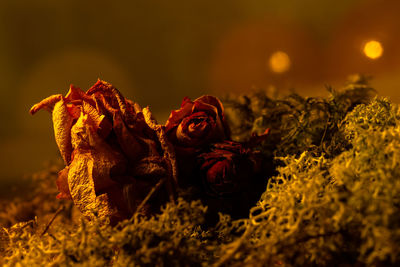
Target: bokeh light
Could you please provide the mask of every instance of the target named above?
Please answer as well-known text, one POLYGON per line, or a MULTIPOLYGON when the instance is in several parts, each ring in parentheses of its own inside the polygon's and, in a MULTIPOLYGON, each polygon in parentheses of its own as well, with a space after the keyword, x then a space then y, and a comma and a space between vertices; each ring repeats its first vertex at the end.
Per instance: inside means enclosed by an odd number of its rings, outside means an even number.
POLYGON ((221 37, 219 42, 214 51, 209 72, 209 84, 207 88, 215 93, 228 92, 242 93, 251 91, 255 88, 268 88, 272 86, 279 88, 280 93, 284 94, 283 90, 290 91, 286 88, 298 88, 303 85, 309 87, 310 80, 316 83, 320 82, 320 73, 323 55, 323 51, 317 40, 307 28, 292 21, 285 21, 269 18, 261 18, 247 21, 241 25, 235 25, 221 37))
POLYGON ((371 40, 367 42, 366 43, 364 46, 363 51, 365 55, 366 56, 371 59, 377 59, 382 56, 383 52, 383 48, 382 44, 378 41, 374 40, 371 40))
POLYGON ((269 67, 271 70, 272 71, 276 73, 282 73, 286 72, 290 69, 291 63, 290 59, 287 53, 286 53, 282 51, 276 51, 270 56, 269 61, 269 67))

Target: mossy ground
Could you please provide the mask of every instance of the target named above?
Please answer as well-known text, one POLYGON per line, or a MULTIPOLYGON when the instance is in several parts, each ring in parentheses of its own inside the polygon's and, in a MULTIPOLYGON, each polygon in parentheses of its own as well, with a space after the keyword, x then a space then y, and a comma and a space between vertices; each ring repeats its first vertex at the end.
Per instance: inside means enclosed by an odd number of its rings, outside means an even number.
POLYGON ((30 186, 31 190, 25 197, 2 203, 0 210, 0 263, 6 266, 71 266, 275 266, 398 266, 400 262, 400 114, 398 106, 383 98, 372 97, 373 90, 361 79, 356 79, 339 91, 331 90, 328 98, 307 98, 294 94, 282 99, 269 98, 264 92, 227 98, 224 103, 235 140, 243 141, 253 132, 261 132, 268 128, 272 129, 270 137, 260 148, 265 157, 274 161, 264 168, 273 168, 273 176, 264 178, 267 185, 258 202, 249 210, 248 215, 240 219, 233 219, 228 215, 220 213, 217 224, 208 224, 209 210, 200 201, 187 198, 187 192, 182 193, 175 203, 168 203, 160 213, 150 218, 136 216, 113 227, 100 219, 89 222, 81 217, 70 202, 61 202, 55 199, 56 191, 54 184, 58 170, 62 168, 60 161, 53 163, 44 171, 34 176, 30 186))

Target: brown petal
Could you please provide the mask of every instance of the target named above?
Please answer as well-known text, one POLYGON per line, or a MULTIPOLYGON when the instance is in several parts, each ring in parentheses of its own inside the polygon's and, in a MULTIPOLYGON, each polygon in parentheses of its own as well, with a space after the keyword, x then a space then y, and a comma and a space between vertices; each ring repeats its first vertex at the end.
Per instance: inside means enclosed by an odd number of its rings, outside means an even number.
POLYGON ((224 114, 224 109, 222 104, 220 100, 217 98, 213 96, 207 95, 203 95, 195 100, 195 102, 200 102, 211 105, 217 108, 217 113, 220 115, 224 114))
POLYGON ((114 86, 109 83, 106 82, 99 79, 86 93, 88 94, 86 95, 99 95, 99 94, 104 96, 106 101, 110 106, 114 108, 118 107, 118 108, 122 113, 124 117, 127 112, 127 104, 124 97, 122 95, 114 86))
POLYGON ((88 120, 89 118, 92 122, 95 128, 95 130, 102 138, 106 138, 112 129, 112 126, 110 122, 105 116, 105 115, 100 114, 94 107, 85 101, 83 101, 82 106, 83 108, 83 112, 88 115, 88 120))
POLYGON ((68 166, 66 167, 58 173, 58 177, 56 181, 56 184, 58 189, 60 193, 57 196, 58 199, 72 199, 69 189, 68 180, 68 174, 69 168, 68 166))
POLYGON ((172 111, 165 125, 165 131, 168 132, 175 127, 177 127, 182 120, 184 118, 190 114, 191 114, 193 106, 193 103, 189 98, 185 97, 183 101, 180 109, 172 111))
POLYGON ((91 105, 95 105, 95 103, 91 97, 87 95, 84 91, 77 87, 71 84, 70 87, 70 88, 65 98, 69 102, 73 102, 77 100, 83 100, 91 104, 91 105))
POLYGON ((169 170, 172 180, 173 184, 168 183, 170 188, 168 189, 172 192, 172 187, 176 187, 178 183, 178 178, 177 165, 175 151, 172 145, 168 139, 166 133, 165 127, 160 125, 154 120, 149 108, 144 108, 143 113, 145 120, 148 126, 156 132, 159 141, 163 150, 163 156, 168 164, 169 170))
POLYGON ((219 118, 220 113, 219 112, 218 108, 208 103, 200 101, 195 101, 194 104, 192 112, 194 113, 197 112, 201 111, 206 113, 209 115, 207 116, 211 116, 214 118, 219 118))
POLYGON ((93 170, 93 179, 95 187, 96 193, 98 194, 103 192, 107 192, 107 188, 115 183, 111 178, 111 174, 116 175, 123 175, 126 171, 126 161, 121 153, 111 148, 107 143, 94 133, 91 137, 91 155, 95 163, 93 170))
POLYGON ((230 139, 230 130, 225 118, 224 109, 222 102, 217 98, 213 96, 208 95, 204 95, 196 99, 195 101, 205 103, 213 106, 216 107, 218 116, 217 124, 219 129, 224 132, 225 136, 226 139, 230 139))
POLYGON ((123 122, 120 114, 115 112, 113 120, 113 128, 115 133, 117 137, 118 143, 119 143, 122 150, 128 158, 129 160, 134 161, 138 159, 143 153, 143 148, 139 143, 137 139, 129 130, 126 126, 124 122, 123 122))

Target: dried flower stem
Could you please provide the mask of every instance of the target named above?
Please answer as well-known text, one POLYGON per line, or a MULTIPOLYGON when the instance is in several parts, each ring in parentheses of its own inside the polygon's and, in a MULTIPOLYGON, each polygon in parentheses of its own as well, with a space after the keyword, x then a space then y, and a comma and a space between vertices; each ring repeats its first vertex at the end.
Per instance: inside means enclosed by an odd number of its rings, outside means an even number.
POLYGON ((160 181, 153 187, 140 204, 137 208, 133 216, 131 217, 134 217, 144 206, 154 193, 163 185, 166 180, 166 178, 162 178, 164 179, 160 179, 160 181))
POLYGON ((62 204, 54 214, 50 221, 47 224, 44 230, 41 234, 40 237, 41 237, 47 232, 51 225, 59 214, 65 209, 65 206, 63 205, 62 204))

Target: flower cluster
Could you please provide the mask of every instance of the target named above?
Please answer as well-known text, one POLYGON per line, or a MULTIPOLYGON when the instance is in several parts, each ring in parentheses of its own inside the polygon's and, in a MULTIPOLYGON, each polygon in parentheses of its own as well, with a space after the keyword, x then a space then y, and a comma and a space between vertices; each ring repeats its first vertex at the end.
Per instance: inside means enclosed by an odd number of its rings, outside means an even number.
POLYGON ((137 104, 123 97, 121 93, 109 83, 100 80, 86 92, 72 85, 66 96, 54 95, 47 98, 32 107, 31 115, 42 109, 51 111, 56 142, 66 166, 58 175, 57 184, 60 193, 57 197, 63 199, 72 199, 83 215, 90 218, 95 210, 98 215, 108 217, 115 221, 130 217, 136 212, 148 214, 159 208, 160 204, 174 197, 178 187, 194 186, 199 188, 209 195, 221 197, 240 191, 259 168, 259 158, 250 145, 258 142, 267 136, 268 131, 261 136, 256 136, 247 143, 239 143, 230 140, 230 131, 225 119, 223 104, 214 96, 203 96, 193 101, 188 98, 184 98, 181 108, 172 112, 165 125, 161 125, 156 122, 148 108, 143 109, 137 104))

